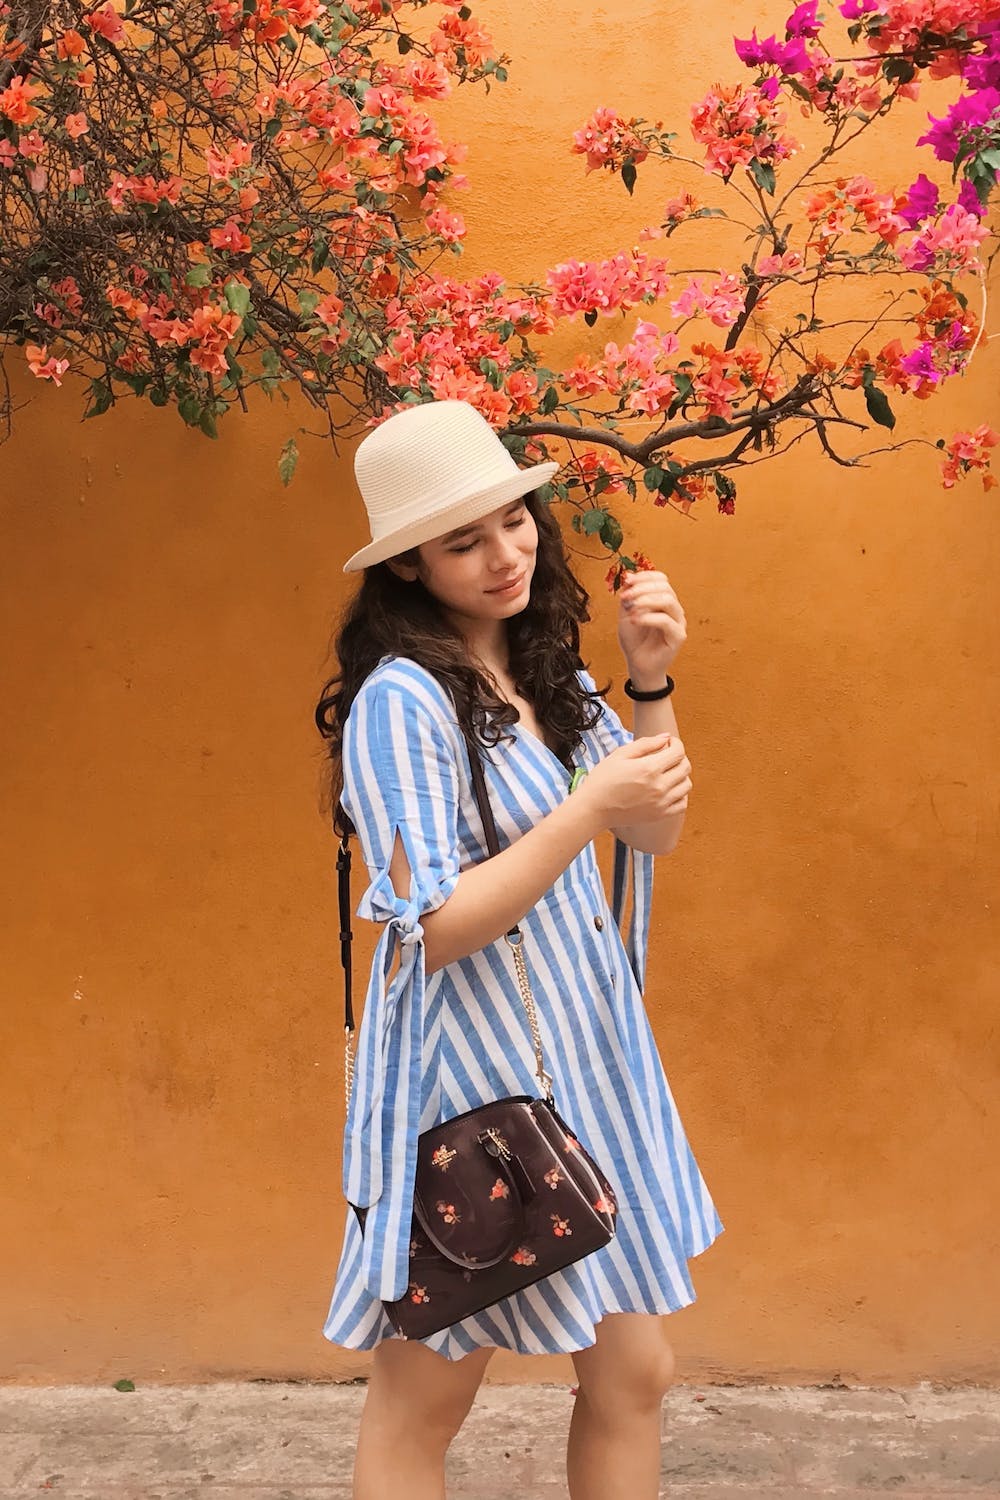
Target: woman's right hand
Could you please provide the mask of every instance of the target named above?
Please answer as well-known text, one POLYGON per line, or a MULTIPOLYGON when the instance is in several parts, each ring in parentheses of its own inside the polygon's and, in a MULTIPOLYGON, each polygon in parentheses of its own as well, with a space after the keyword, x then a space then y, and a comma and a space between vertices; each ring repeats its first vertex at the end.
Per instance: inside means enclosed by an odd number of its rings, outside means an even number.
POLYGON ((610 752, 587 776, 575 795, 584 797, 588 802, 602 830, 620 826, 659 822, 663 818, 686 811, 691 787, 691 766, 680 738, 676 733, 639 738, 610 752))

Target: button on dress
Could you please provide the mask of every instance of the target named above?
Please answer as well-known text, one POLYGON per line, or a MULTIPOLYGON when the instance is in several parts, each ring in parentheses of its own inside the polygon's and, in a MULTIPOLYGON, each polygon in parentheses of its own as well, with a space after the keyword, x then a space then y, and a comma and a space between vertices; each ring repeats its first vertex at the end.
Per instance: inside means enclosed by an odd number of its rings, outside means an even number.
MULTIPOLYGON (((434 676, 407 657, 385 657, 366 680, 352 706, 343 740, 344 806, 357 831, 370 880, 356 913, 382 925, 359 1029, 354 1087, 344 1133, 344 1190, 349 1203, 367 1209, 364 1232, 350 1210, 324 1336, 340 1346, 368 1350, 395 1334, 381 1304, 407 1292, 417 1136, 425 1129, 480 1104, 511 1094, 538 1094, 531 1037, 508 946, 503 939, 426 975, 421 918, 447 901, 462 871, 488 857, 485 835, 473 793, 465 744, 450 697, 434 676), (398 831, 412 872, 408 898, 396 896, 388 871, 398 831)), ((685 1134, 659 1058, 642 998, 653 859, 616 842, 612 909, 608 905, 593 843, 574 860, 520 923, 556 1105, 616 1189, 618 1211, 616 1238, 592 1255, 421 1342, 452 1360, 485 1345, 531 1354, 570 1352, 593 1345, 599 1320, 609 1312, 668 1313, 695 1300, 687 1262, 710 1245, 723 1228, 685 1134), (626 903, 631 910, 624 934, 620 925, 626 903)), ((502 850, 570 796, 568 769, 536 735, 516 724, 484 756, 484 773, 502 850)), ((588 769, 633 737, 603 699, 601 717, 574 754, 575 765, 588 769)), ((594 693, 594 679, 581 671, 583 687, 594 693)))

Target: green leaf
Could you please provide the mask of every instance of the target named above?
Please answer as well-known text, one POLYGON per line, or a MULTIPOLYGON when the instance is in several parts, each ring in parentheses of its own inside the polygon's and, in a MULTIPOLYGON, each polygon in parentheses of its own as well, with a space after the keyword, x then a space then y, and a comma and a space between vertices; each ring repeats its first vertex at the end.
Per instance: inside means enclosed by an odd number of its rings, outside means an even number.
POLYGON ((559 404, 559 397, 557 389, 551 385, 545 392, 539 404, 538 410, 541 415, 549 415, 559 404))
POLYGON ((300 313, 303 319, 308 319, 313 313, 320 299, 318 293, 308 290, 301 290, 298 294, 298 304, 300 313))
POLYGON ((677 392, 667 411, 668 418, 672 418, 681 408, 690 395, 693 389, 693 381, 691 377, 681 372, 676 372, 673 377, 677 392))
POLYGON ((281 452, 278 465, 280 478, 283 485, 287 486, 291 481, 297 467, 299 452, 295 439, 293 437, 288 439, 281 452))
POLYGON ((400 33, 397 38, 397 47, 400 55, 405 55, 412 50, 413 43, 411 37, 404 33, 400 33))
POLYGON ((634 162, 630 160, 626 160, 623 165, 621 171, 622 180, 629 194, 632 195, 637 178, 637 169, 634 162))
POLYGON ((134 1392, 136 1388, 134 1383, 131 1379, 123 1378, 115 1382, 113 1387, 116 1391, 123 1392, 134 1392))
POLYGON ((598 318, 598 314, 596 310, 590 310, 584 313, 584 321, 588 327, 593 327, 596 323, 598 318))
POLYGON ((866 385, 865 390, 865 395, 868 412, 875 422, 891 430, 895 427, 896 419, 885 393, 873 385, 866 385))
POLYGON ((201 412, 198 424, 202 432, 207 436, 214 439, 218 436, 216 424, 215 415, 209 407, 204 407, 201 412))
POLYGON ((261 357, 261 361, 264 372, 269 376, 274 376, 279 373, 281 366, 280 356, 272 347, 268 346, 263 351, 261 357))
POLYGON ((189 269, 185 276, 185 284, 191 287, 203 288, 209 285, 211 281, 211 270, 209 266, 204 264, 196 264, 189 269))
POLYGON ((776 181, 774 169, 770 164, 764 163, 754 156, 749 163, 750 172, 761 189, 771 195, 775 193, 776 181))
POLYGON ((917 70, 913 63, 903 57, 896 56, 884 60, 882 67, 883 74, 888 81, 893 81, 908 85, 916 76, 917 70))
POLYGON ((231 310, 239 315, 241 320, 249 310, 251 298, 249 289, 242 283, 234 279, 226 283, 224 291, 226 302, 231 310))
POLYGON ((190 426, 197 426, 200 422, 202 410, 201 401, 194 395, 190 393, 181 398, 178 404, 178 412, 184 422, 190 426))
POLYGON ((329 257, 330 249, 329 242, 324 238, 318 236, 314 241, 311 269, 314 274, 320 271, 326 263, 329 257))
POLYGON ((643 477, 643 482, 646 489, 651 492, 658 490, 665 476, 665 472, 663 468, 658 465, 652 465, 645 470, 643 477))
POLYGON ((600 532, 609 518, 609 513, 602 508, 591 508, 583 514, 581 523, 584 534, 590 535, 600 532))
POLYGON ((479 365, 480 370, 494 389, 499 390, 503 384, 503 375, 496 361, 484 355, 480 360, 479 365))
POLYGON ((609 513, 605 513, 605 520, 600 530, 600 539, 609 550, 616 551, 620 548, 623 538, 623 530, 617 519, 609 513))
POLYGON ((112 404, 112 392, 106 382, 94 378, 91 382, 91 400, 84 414, 85 419, 100 415, 107 411, 112 404))

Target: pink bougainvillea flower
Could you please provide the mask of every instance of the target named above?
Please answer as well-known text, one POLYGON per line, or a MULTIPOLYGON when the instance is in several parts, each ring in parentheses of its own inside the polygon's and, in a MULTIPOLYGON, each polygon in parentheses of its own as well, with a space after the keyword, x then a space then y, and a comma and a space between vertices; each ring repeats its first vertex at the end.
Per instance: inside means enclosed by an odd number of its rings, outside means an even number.
POLYGON ((810 65, 810 56, 799 33, 782 43, 773 35, 759 42, 755 27, 749 39, 734 39, 734 47, 738 57, 748 66, 775 67, 784 75, 793 75, 807 71, 810 65))
POLYGON ((442 207, 437 207, 426 218, 427 227, 447 243, 455 243, 464 238, 466 231, 465 222, 461 216, 451 212, 442 207))
POLYGON ((958 432, 944 445, 947 456, 942 465, 942 483, 944 488, 949 489, 953 487, 958 477, 976 469, 981 470, 984 491, 997 485, 997 478, 990 471, 990 449, 996 445, 1000 438, 986 423, 971 432, 958 432))
POLYGON ((909 227, 915 229, 920 222, 936 213, 939 200, 939 188, 925 176, 922 172, 906 191, 905 204, 899 211, 909 227))
POLYGON ((207 147, 205 151, 206 163, 209 175, 214 180, 224 180, 234 176, 241 167, 246 167, 252 160, 253 146, 247 141, 238 139, 225 151, 219 151, 213 146, 207 147))
POLYGON ((648 157, 648 150, 634 129, 635 120, 626 120, 613 109, 602 107, 597 109, 587 122, 573 136, 573 153, 586 155, 588 172, 601 168, 617 171, 628 161, 638 165, 648 157))
POLYGON ((83 36, 77 31, 71 28, 63 32, 57 41, 56 48, 58 58, 63 61, 75 61, 83 55, 86 46, 83 36))
POLYGON ((331 294, 322 299, 315 308, 315 317, 328 326, 334 326, 339 323, 344 307, 343 299, 331 294))
POLYGON ((805 0, 805 3, 798 4, 786 22, 786 37, 805 37, 816 40, 820 33, 820 25, 817 20, 818 0, 805 0))
POLYGON ((804 263, 801 255, 797 252, 790 251, 779 255, 775 254, 761 258, 756 267, 757 272, 761 277, 785 274, 791 274, 801 269, 804 263))
POLYGON ((689 317, 703 314, 717 326, 728 327, 735 323, 745 307, 746 291, 739 279, 733 274, 726 274, 706 290, 699 278, 693 278, 678 298, 671 302, 670 309, 674 317, 689 317))
POLYGON ((443 99, 448 96, 451 90, 451 84, 447 71, 437 59, 421 59, 408 62, 404 72, 405 80, 411 91, 413 99, 443 99))
POLYGON ((248 252, 252 247, 252 243, 249 237, 244 233, 235 219, 230 218, 222 228, 214 228, 210 231, 209 240, 213 248, 225 250, 234 254, 242 254, 248 252))
POLYGON ((899 251, 899 260, 909 271, 924 272, 936 266, 950 269, 976 271, 982 267, 976 253, 978 248, 989 235, 989 228, 981 222, 977 215, 968 213, 957 204, 952 204, 935 223, 926 223, 914 240, 899 251))
POLYGON ((971 95, 961 95, 945 116, 939 120, 930 115, 932 129, 917 139, 917 145, 930 144, 938 160, 953 161, 965 145, 969 136, 975 132, 993 130, 1000 121, 1000 89, 986 88, 971 95))
POLYGON ((66 130, 72 140, 76 140, 89 131, 89 123, 86 115, 83 112, 67 115, 64 122, 66 130))
POLYGON ((26 349, 26 357, 29 368, 36 378, 51 380, 58 386, 62 384, 62 376, 69 367, 69 360, 59 359, 49 355, 47 345, 27 344, 26 349))
POLYGON ((82 20, 90 29, 114 45, 120 45, 125 39, 125 30, 122 18, 109 2, 102 7, 82 16, 82 20))
POLYGON ((768 79, 763 85, 731 86, 714 85, 704 99, 691 107, 691 133, 695 140, 706 147, 705 167, 708 172, 718 172, 726 182, 738 166, 748 167, 753 159, 764 165, 773 165, 800 150, 799 143, 781 131, 787 117, 775 102, 778 84, 776 79, 768 79))
POLYGON ((39 112, 32 102, 33 97, 42 92, 41 85, 34 83, 20 75, 15 75, 8 87, 0 93, 0 113, 17 126, 26 126, 32 124, 38 117, 39 112))

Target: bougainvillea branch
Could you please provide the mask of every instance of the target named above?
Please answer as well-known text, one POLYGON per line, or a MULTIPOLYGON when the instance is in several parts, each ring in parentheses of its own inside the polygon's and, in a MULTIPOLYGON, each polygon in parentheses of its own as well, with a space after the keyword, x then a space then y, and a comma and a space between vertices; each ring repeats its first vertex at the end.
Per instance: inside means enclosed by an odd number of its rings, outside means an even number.
MULTIPOLYGON (((571 143, 590 173, 619 178, 628 194, 655 163, 672 194, 634 247, 599 261, 568 257, 531 285, 510 285, 499 271, 465 281, 443 269, 461 250, 465 227, 453 204, 464 147, 443 141, 431 110, 456 85, 503 83, 508 62, 462 0, 119 0, 0 0, 0 336, 41 382, 85 381, 89 417, 132 395, 174 410, 210 438, 232 406, 295 392, 315 410, 329 439, 427 397, 468 399, 487 415, 517 456, 558 456, 563 465, 549 493, 569 506, 572 527, 613 554, 610 581, 644 560, 626 552, 614 496, 643 495, 686 516, 708 496, 731 514, 738 472, 812 436, 831 461, 851 466, 904 445, 857 448, 870 427, 893 433, 900 400, 926 400, 967 366, 982 338, 991 243, 986 216, 1000 168, 1000 0, 846 0, 829 17, 811 0, 792 9, 781 36, 736 38, 737 81, 716 84, 691 109, 686 134, 599 107, 571 143), (843 152, 924 89, 951 77, 959 94, 915 142, 952 170, 945 190, 922 171, 902 189, 838 167, 843 152), (576 324, 578 354, 559 368, 546 355, 554 330, 576 324), (697 267, 656 252, 699 235, 697 267), (849 282, 869 316, 838 317, 849 282), (713 247, 744 240, 737 263, 715 265, 713 247), (792 125, 798 115, 821 141, 808 153, 792 125), (612 319, 626 330, 613 342, 598 326, 612 319), (851 433, 851 452, 831 434, 851 433)), ((977 469, 987 487, 994 433, 983 423, 939 442, 943 485, 977 469)), ((294 432, 280 453, 280 477, 291 479, 297 451, 294 432)))

